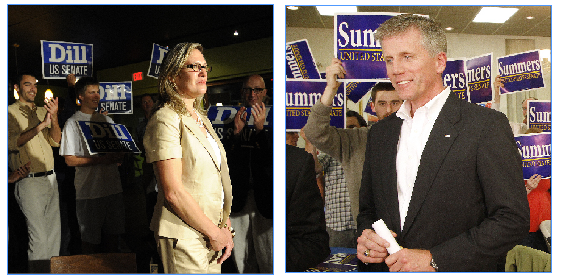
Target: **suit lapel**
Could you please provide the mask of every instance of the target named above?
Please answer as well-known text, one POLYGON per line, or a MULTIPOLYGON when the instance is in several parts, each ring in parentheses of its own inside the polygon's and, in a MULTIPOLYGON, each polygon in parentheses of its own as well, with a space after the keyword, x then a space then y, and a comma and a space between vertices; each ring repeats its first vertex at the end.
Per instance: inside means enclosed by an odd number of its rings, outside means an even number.
POLYGON ((432 184, 436 177, 452 145, 458 136, 458 129, 454 126, 460 119, 460 102, 466 102, 459 99, 454 94, 450 94, 436 120, 430 134, 422 154, 416 179, 402 233, 402 237, 408 232, 424 201, 431 188, 432 184))
MULTIPOLYGON (((212 159, 217 169, 220 170, 220 165, 219 167, 218 161, 211 145, 207 139, 207 137, 201 130, 196 122, 192 117, 183 115, 181 117, 184 127, 193 134, 204 147, 212 159)), ((213 129, 210 124, 209 127, 208 126, 209 121, 203 120, 204 124, 207 129, 213 129)))
POLYGON ((382 190, 385 200, 386 206, 385 208, 388 213, 388 218, 382 217, 390 229, 398 232, 401 227, 401 222, 399 212, 399 207, 397 187, 397 177, 396 166, 397 148, 403 120, 395 115, 388 117, 391 124, 389 128, 383 130, 381 135, 376 136, 381 139, 380 145, 382 145, 381 149, 382 155, 376 154, 374 160, 380 162, 379 166, 381 167, 384 175, 382 179, 382 190), (381 160, 383 159, 390 159, 388 160, 381 160))

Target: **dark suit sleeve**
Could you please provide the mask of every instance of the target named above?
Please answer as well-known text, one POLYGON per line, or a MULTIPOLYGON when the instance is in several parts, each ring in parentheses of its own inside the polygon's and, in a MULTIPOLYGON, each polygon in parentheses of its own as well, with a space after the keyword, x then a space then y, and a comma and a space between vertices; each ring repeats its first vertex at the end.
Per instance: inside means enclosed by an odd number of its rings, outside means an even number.
POLYGON ((373 157, 371 143, 374 141, 371 141, 374 133, 374 129, 371 129, 368 134, 367 141, 364 164, 362 172, 362 176, 361 185, 359 192, 359 213, 357 219, 358 226, 357 227, 357 237, 362 235, 363 229, 372 229, 371 224, 377 221, 372 190, 372 176, 370 160, 373 157))
MULTIPOLYGON (((330 254, 329 243, 329 238, 325 228, 325 222, 322 199, 316 184, 315 175, 315 170, 313 157, 308 153, 304 151, 298 151, 304 153, 291 153, 287 152, 286 165, 287 170, 286 177, 287 182, 286 191, 286 271, 291 272, 304 271, 315 266, 323 261, 330 254)), ((287 149, 300 149, 293 147, 287 147, 287 149)))
POLYGON ((486 267, 491 267, 493 262, 502 259, 506 252, 518 243, 526 236, 529 226, 529 211, 526 191, 523 185, 521 157, 518 152, 514 138, 505 116, 499 113, 494 113, 489 116, 479 140, 479 144, 476 155, 476 170, 483 193, 485 208, 485 219, 478 225, 434 247, 430 250, 441 271, 479 271, 486 267))

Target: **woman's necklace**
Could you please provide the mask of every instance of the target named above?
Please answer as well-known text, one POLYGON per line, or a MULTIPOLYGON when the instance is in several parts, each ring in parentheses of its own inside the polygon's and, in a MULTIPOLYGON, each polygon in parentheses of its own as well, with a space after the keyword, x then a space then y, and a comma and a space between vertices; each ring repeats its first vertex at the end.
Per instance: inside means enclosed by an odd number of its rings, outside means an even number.
POLYGON ((196 116, 196 120, 195 120, 199 127, 202 128, 204 127, 204 124, 202 120, 199 115, 200 114, 197 114, 195 109, 193 107, 192 109, 193 113, 192 114, 196 116))

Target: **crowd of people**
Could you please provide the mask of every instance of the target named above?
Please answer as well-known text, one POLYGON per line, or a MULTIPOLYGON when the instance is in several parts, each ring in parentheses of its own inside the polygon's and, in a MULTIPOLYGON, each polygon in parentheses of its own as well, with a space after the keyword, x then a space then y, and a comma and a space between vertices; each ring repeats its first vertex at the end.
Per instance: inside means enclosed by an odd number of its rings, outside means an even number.
POLYGON ((90 153, 77 121, 114 123, 108 112, 98 111, 100 101, 99 82, 90 77, 82 77, 77 82, 72 74, 67 77, 69 88, 66 100, 60 103, 58 98, 46 99, 43 107, 35 106, 38 78, 31 72, 22 72, 13 85, 20 98, 9 107, 9 179, 16 202, 10 209, 9 224, 28 238, 12 238, 12 253, 27 247, 27 256, 9 255, 10 272, 48 273, 50 258, 54 256, 122 252, 127 251, 136 253, 138 273, 149 273, 151 265, 158 265, 160 273, 272 273, 272 128, 265 126, 267 91, 262 76, 254 75, 245 79, 241 88, 242 106, 233 125, 233 133, 221 141, 208 119, 203 106, 203 97, 207 90, 207 76, 211 69, 204 58, 202 46, 196 43, 180 43, 169 52, 161 67, 158 100, 147 94, 140 97, 143 116, 136 128, 136 141, 141 151, 140 155, 117 153, 90 153), (77 110, 73 103, 76 98, 81 103, 77 110), (253 126, 248 125, 252 114, 253 126))
MULTIPOLYGON (((371 91, 373 103, 369 104, 379 120, 369 126, 356 112, 347 112, 345 129, 329 126, 332 103, 342 79, 346 77, 347 72, 341 61, 335 58, 326 69, 326 89, 313 107, 301 134, 306 150, 312 157, 309 176, 316 176, 316 180, 309 179, 310 189, 317 189, 325 205, 311 204, 309 212, 324 211, 326 232, 330 238, 325 246, 353 248, 357 251, 358 271, 504 271, 508 251, 523 245, 546 253, 550 252, 539 228, 541 221, 550 220, 550 181, 536 174, 524 181, 521 160, 513 135, 539 131, 527 130, 526 119, 521 123, 510 123, 499 110, 499 90, 503 85, 500 78, 496 79, 492 110, 461 100, 443 85, 442 76, 446 63, 446 37, 442 29, 434 20, 414 15, 400 15, 392 18, 379 27, 375 37, 381 44, 389 82, 379 82, 371 91), (383 220, 402 249, 391 254, 387 250, 391 243, 374 231, 372 226, 379 218, 383 220)), ((287 146, 296 146, 299 138, 296 132, 287 132, 286 139, 287 146)), ((312 253, 310 267, 314 267, 318 261, 312 253)), ((317 228, 318 240, 325 239, 317 228)), ((525 116, 527 99, 523 102, 525 116)), ((312 242, 311 247, 320 245, 312 242)))
MULTIPOLYGON (((432 19, 413 15, 399 15, 381 24, 376 35, 382 46, 389 82, 378 83, 371 90, 371 108, 379 121, 369 124, 356 111, 347 112, 345 129, 329 125, 333 99, 347 72, 342 62, 335 58, 326 70, 326 87, 301 132, 287 132, 286 140, 286 271, 303 271, 320 263, 329 255, 331 247, 354 248, 357 253, 359 271, 502 271, 507 252, 519 244, 548 252, 539 229, 540 222, 550 219, 550 182, 535 175, 523 181, 521 159, 514 141, 514 133, 524 133, 523 124, 510 124, 503 113, 463 101, 443 85, 442 74, 446 65, 446 37, 442 28, 432 19), (381 218, 403 249, 390 254, 387 249, 391 243, 373 230, 372 224, 381 218), (296 148, 300 133, 306 149, 296 148)), ((211 67, 207 63, 200 43, 180 43, 169 51, 161 66, 157 102, 148 94, 140 97, 143 116, 135 130, 141 155, 118 153, 90 154, 76 121, 113 122, 106 112, 98 111, 100 100, 99 84, 94 78, 84 77, 75 82, 73 74, 68 76, 69 94, 63 103, 59 98, 47 99, 43 107, 36 106, 37 80, 34 74, 23 71, 13 83, 21 99, 9 106, 8 141, 11 191, 22 215, 10 208, 9 227, 26 222, 27 265, 18 272, 49 273, 49 258, 60 255, 129 251, 136 252, 138 272, 149 272, 150 264, 156 264, 163 273, 273 273, 273 129, 267 123, 267 90, 262 76, 252 75, 244 80, 241 89, 241 107, 224 129, 229 132, 220 139, 206 115, 203 100, 211 67), (80 108, 75 110, 74 101, 78 97, 80 108), (132 210, 131 203, 142 205, 132 210)), ((496 79, 493 107, 498 109, 500 80, 496 79)))

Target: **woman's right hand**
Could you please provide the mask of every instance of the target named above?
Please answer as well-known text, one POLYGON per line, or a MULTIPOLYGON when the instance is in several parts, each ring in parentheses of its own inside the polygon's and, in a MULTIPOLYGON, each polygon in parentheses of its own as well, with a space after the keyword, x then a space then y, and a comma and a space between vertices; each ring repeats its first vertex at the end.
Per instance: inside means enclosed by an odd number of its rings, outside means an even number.
POLYGON ((231 233, 227 228, 218 228, 218 233, 214 236, 210 236, 210 242, 213 250, 216 251, 220 251, 226 247, 231 243, 229 242, 233 243, 231 233))

